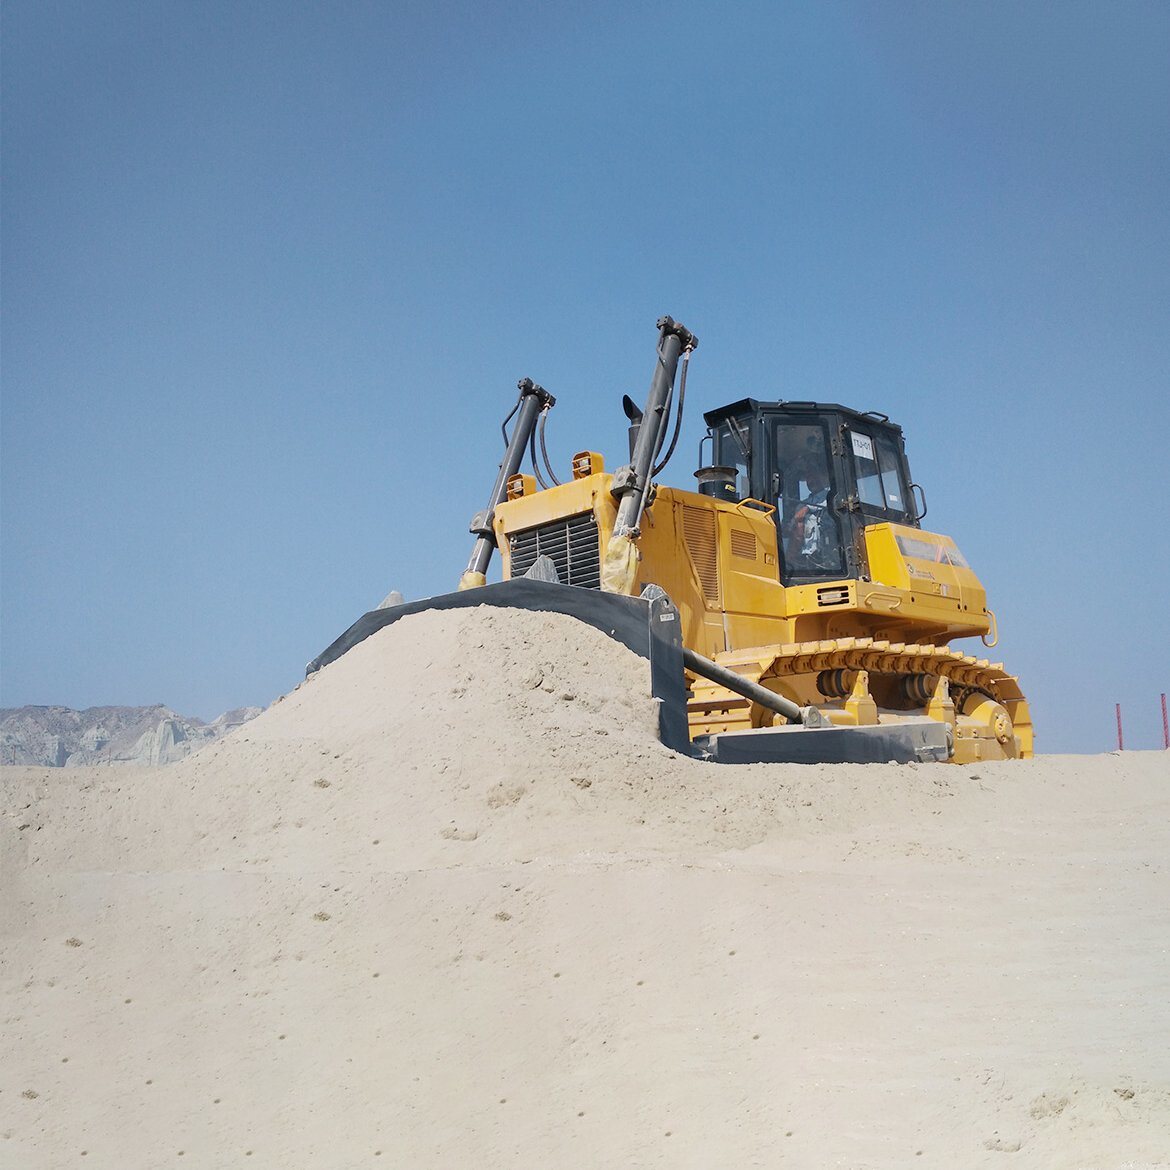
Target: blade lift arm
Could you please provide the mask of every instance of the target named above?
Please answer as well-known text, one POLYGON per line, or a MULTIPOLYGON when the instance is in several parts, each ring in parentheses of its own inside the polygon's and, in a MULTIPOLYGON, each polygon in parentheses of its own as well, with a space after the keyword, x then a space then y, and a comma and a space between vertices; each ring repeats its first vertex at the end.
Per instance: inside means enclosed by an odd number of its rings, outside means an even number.
POLYGON ((697 338, 682 324, 665 315, 658 320, 659 340, 656 363, 646 405, 637 424, 638 428, 630 463, 618 470, 613 477, 611 493, 619 503, 614 529, 603 558, 601 588, 606 591, 629 594, 633 591, 637 554, 634 542, 640 533, 640 523, 649 498, 656 460, 663 445, 679 359, 684 352, 688 355, 697 345, 697 338))
POLYGON ((486 572, 497 543, 493 528, 495 509, 506 497, 508 480, 518 471, 526 452, 534 441, 537 423, 555 403, 555 398, 544 389, 529 378, 519 380, 518 416, 509 437, 487 507, 474 515, 468 530, 477 537, 467 567, 460 580, 459 590, 476 588, 486 584, 486 572))

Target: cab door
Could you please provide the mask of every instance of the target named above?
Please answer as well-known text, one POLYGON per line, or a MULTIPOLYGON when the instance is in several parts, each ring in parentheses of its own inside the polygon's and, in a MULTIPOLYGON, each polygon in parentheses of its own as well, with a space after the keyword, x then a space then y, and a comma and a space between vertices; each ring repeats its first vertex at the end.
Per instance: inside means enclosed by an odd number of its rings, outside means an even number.
POLYGON ((773 415, 766 430, 771 483, 767 502, 775 504, 783 582, 790 585, 840 579, 847 574, 845 550, 849 524, 841 506, 844 498, 839 472, 839 461, 834 459, 830 419, 822 414, 805 412, 773 415))

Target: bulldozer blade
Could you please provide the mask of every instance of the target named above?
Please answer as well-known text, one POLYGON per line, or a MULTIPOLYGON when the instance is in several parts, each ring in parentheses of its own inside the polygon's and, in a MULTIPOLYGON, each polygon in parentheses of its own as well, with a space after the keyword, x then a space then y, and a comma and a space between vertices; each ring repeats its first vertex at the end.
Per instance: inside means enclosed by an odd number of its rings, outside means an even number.
POLYGON ((394 622, 419 612, 488 606, 565 614, 595 627, 649 661, 651 695, 659 701, 659 738, 670 749, 692 755, 686 708, 686 698, 679 616, 667 597, 631 597, 540 580, 519 578, 367 612, 309 664, 305 673, 309 676, 337 659, 372 634, 394 622))
POLYGON ((725 732, 699 738, 694 744, 702 756, 720 763, 792 762, 797 763, 882 763, 947 762, 952 750, 950 729, 947 724, 928 718, 906 718, 894 723, 872 726, 837 726, 810 728, 794 725, 725 732))
POLYGON ((719 733, 690 742, 683 656, 678 610, 660 590, 637 598, 529 578, 517 578, 477 588, 440 595, 367 612, 306 667, 307 676, 317 672, 384 627, 416 613, 485 606, 562 613, 597 628, 649 662, 651 695, 659 701, 659 739, 672 750, 718 763, 790 762, 803 763, 846 763, 946 761, 951 751, 949 725, 927 718, 907 718, 891 724, 862 727, 806 727, 799 724, 719 733))

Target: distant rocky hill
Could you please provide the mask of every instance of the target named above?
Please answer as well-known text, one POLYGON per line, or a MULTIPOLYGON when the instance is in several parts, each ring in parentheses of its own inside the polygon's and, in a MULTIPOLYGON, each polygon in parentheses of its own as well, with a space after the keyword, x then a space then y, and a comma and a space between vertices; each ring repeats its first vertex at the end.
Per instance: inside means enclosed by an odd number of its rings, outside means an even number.
POLYGON ((195 717, 184 717, 161 705, 145 707, 95 707, 80 711, 58 706, 28 706, 12 709, 0 709, 0 763, 58 767, 127 763, 146 765, 166 764, 182 758, 260 714, 261 707, 244 707, 227 712, 208 724, 195 717))

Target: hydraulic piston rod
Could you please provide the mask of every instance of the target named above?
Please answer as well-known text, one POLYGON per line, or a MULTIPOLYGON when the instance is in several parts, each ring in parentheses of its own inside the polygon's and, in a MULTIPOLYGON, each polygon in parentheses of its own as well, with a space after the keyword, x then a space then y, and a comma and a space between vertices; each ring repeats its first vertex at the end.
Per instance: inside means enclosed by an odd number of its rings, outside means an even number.
POLYGON ((657 360, 646 405, 643 412, 630 464, 618 470, 614 476, 611 494, 620 501, 614 531, 617 536, 636 532, 644 509, 655 460, 661 447, 679 358, 684 349, 694 349, 698 343, 696 337, 681 324, 665 315, 656 322, 660 332, 657 360))
POLYGON ((553 396, 529 378, 519 380, 519 413, 506 447, 487 507, 474 515, 468 530, 477 537, 467 567, 460 580, 459 590, 479 587, 486 583, 486 573, 496 542, 493 526, 495 509, 506 497, 508 480, 518 471, 532 438, 540 413, 556 404, 553 396))
POLYGON ((684 350, 693 350, 697 344, 695 336, 682 325, 666 315, 656 322, 660 333, 656 364, 645 409, 640 419, 630 463, 618 470, 613 477, 610 492, 619 503, 613 530, 605 551, 601 577, 601 588, 606 591, 629 594, 634 590, 637 556, 634 542, 639 534, 642 515, 647 505, 656 459, 662 446, 679 358, 684 350))
POLYGON ((784 716, 790 722, 802 724, 808 728, 825 726, 827 720, 816 707, 801 707, 783 696, 747 679, 688 648, 683 647, 683 664, 694 673, 719 684, 764 707, 784 716))

